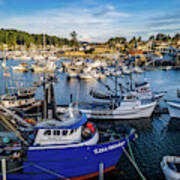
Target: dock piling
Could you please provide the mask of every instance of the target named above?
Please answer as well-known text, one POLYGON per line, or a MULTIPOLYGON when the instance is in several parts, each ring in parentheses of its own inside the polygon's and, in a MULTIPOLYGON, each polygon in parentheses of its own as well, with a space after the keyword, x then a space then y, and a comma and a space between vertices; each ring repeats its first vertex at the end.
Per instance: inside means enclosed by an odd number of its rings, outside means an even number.
POLYGON ((6 159, 2 159, 1 161, 1 165, 2 171, 3 180, 4 180, 8 179, 6 177, 6 159))
POLYGON ((103 180, 104 178, 104 164, 101 162, 99 165, 99 180, 103 180))

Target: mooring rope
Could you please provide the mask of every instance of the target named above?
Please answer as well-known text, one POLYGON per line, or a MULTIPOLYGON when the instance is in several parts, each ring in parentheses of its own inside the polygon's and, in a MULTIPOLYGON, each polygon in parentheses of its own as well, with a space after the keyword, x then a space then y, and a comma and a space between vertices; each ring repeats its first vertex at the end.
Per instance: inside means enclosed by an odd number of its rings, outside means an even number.
POLYGON ((59 174, 60 173, 56 173, 52 171, 47 169, 35 164, 33 164, 31 165, 47 173, 54 175, 54 176, 68 180, 71 180, 69 178, 65 177, 64 176, 59 174))
MULTIPOLYGON (((126 151, 125 147, 122 146, 122 148, 125 154, 134 167, 141 178, 142 180, 146 180, 145 176, 143 175, 136 162, 135 161, 134 156, 131 157, 127 151, 126 151)), ((133 153, 129 142, 129 147, 131 150, 132 155, 133 153)), ((130 139, 127 139, 127 144, 129 140, 130 139)))
MULTIPOLYGON (((29 166, 31 166, 31 164, 28 164, 26 165, 12 169, 11 168, 8 172, 7 170, 7 174, 10 173, 12 173, 20 170, 29 166)), ((1 174, 2 174, 2 173, 1 172, 1 174)))
POLYGON ((131 158, 132 156, 133 161, 135 161, 135 158, 133 153, 132 150, 128 136, 127 138, 126 136, 128 148, 130 153, 131 158))

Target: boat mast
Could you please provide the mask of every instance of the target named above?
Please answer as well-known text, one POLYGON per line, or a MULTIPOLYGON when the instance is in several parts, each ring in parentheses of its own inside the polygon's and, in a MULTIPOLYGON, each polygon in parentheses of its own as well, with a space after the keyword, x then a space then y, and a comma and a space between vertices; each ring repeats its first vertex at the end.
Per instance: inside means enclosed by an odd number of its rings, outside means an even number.
MULTIPOLYGON (((116 57, 115 62, 115 107, 118 103, 118 91, 117 93, 118 89, 118 79, 117 70, 118 66, 116 65, 118 65, 118 61, 116 57)), ((114 104, 113 107, 114 109, 114 104)))
POLYGON ((49 76, 51 75, 46 75, 49 77, 44 76, 43 84, 44 96, 44 104, 43 119, 47 119, 50 118, 55 119, 57 118, 56 109, 56 104, 54 92, 54 88, 53 84, 54 82, 53 77, 49 76))
POLYGON ((115 64, 116 62, 115 70, 116 74, 115 72, 115 95, 117 98, 117 86, 118 84, 117 79, 118 81, 117 72, 117 65, 118 61, 116 59, 115 64))
POLYGON ((130 74, 130 91, 134 90, 133 89, 133 83, 132 85, 133 77, 133 72, 132 68, 133 70, 132 65, 133 67, 132 62, 129 63, 131 63, 130 66, 131 73, 130 74))
POLYGON ((8 87, 8 75, 9 77, 8 69, 6 65, 6 56, 4 50, 3 53, 3 61, 2 65, 4 72, 4 78, 5 76, 4 81, 4 85, 6 94, 9 94, 8 87))

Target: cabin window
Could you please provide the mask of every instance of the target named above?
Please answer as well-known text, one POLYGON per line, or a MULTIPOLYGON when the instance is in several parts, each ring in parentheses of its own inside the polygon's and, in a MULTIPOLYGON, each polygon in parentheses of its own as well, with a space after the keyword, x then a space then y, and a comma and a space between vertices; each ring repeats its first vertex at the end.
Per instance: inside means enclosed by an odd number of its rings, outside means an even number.
POLYGON ((51 135, 51 130, 46 130, 44 133, 44 135, 51 135))
POLYGON ((63 130, 62 132, 63 136, 66 136, 68 132, 68 130, 63 130))
POLYGON ((54 130, 54 133, 53 133, 56 137, 56 135, 59 136, 60 134, 60 130, 54 130))
POLYGON ((71 129, 69 134, 71 135, 74 131, 75 130, 71 129))

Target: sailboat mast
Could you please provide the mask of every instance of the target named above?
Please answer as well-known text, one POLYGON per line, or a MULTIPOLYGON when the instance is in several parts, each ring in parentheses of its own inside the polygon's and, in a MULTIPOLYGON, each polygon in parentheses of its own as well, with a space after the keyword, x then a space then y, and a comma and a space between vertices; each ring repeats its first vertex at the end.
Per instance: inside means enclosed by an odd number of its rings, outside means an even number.
POLYGON ((43 82, 44 80, 43 85, 44 97, 43 110, 43 119, 47 119, 47 99, 48 101, 47 96, 47 89, 46 85, 45 78, 44 78, 43 82))
POLYGON ((4 72, 4 85, 6 94, 9 94, 8 87, 8 75, 9 77, 8 68, 6 66, 6 56, 4 50, 3 52, 3 61, 2 65, 4 72))
POLYGON ((130 65, 131 69, 130 78, 130 88, 131 92, 133 89, 132 85, 133 86, 132 82, 133 76, 132 78, 133 74, 132 67, 132 62, 130 65))
POLYGON ((116 62, 115 71, 116 71, 115 76, 115 95, 117 98, 117 94, 118 88, 117 90, 118 86, 118 82, 117 71, 117 67, 118 61, 116 59, 115 64, 116 62))

